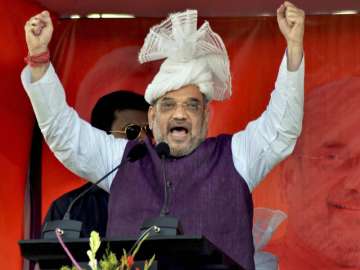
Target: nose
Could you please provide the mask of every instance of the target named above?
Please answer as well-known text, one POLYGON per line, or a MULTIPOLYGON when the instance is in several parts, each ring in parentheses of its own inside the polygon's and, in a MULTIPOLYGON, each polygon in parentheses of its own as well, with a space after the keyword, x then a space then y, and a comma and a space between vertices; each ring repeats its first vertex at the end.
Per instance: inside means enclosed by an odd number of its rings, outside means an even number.
POLYGON ((344 184, 344 188, 350 192, 353 193, 355 192, 360 193, 360 175, 355 175, 357 176, 351 175, 350 177, 346 179, 344 184))
POLYGON ((360 157, 353 157, 352 159, 351 166, 348 166, 348 176, 344 182, 344 188, 352 193, 356 192, 360 193, 360 167, 359 165, 360 157))
POLYGON ((183 120, 187 119, 187 113, 183 105, 184 104, 177 104, 177 105, 174 111, 172 116, 174 119, 178 119, 179 121, 179 119, 183 120))
POLYGON ((349 177, 349 179, 346 179, 344 184, 344 188, 341 190, 340 188, 337 192, 343 196, 343 200, 344 206, 352 208, 360 209, 360 189, 359 180, 359 176, 358 174, 355 181, 355 177, 349 177))

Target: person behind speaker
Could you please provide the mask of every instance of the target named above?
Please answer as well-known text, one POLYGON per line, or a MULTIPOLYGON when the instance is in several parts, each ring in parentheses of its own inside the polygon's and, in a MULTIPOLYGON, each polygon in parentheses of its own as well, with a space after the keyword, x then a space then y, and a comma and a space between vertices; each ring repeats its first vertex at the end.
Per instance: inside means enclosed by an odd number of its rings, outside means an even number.
MULTIPOLYGON (((92 110, 90 123, 94 127, 104 131, 116 138, 126 138, 132 140, 143 140, 146 134, 144 128, 147 124, 147 111, 149 106, 145 101, 143 96, 134 92, 122 90, 112 92, 101 97, 97 102, 92 110)), ((70 219, 81 221, 82 225, 80 237, 89 237, 92 230, 99 232, 100 236, 104 237, 105 235, 108 216, 108 192, 99 187, 94 187, 73 205, 70 212, 70 219)), ((49 221, 62 219, 70 204, 75 198, 85 190, 90 188, 93 184, 90 182, 79 187, 64 194, 52 202, 44 219, 44 223, 49 221)))

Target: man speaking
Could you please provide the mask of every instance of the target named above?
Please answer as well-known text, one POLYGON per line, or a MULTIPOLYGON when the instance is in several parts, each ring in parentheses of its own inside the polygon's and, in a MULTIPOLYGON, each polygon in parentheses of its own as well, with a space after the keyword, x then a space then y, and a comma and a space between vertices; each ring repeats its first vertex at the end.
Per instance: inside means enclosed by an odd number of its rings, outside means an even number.
MULTIPOLYGON (((287 49, 279 70, 278 78, 267 109, 258 119, 248 124, 245 130, 229 135, 221 135, 214 138, 206 138, 209 118, 209 103, 213 100, 222 100, 231 96, 231 79, 228 55, 222 40, 218 34, 214 33, 207 22, 197 29, 197 12, 192 10, 170 15, 168 19, 150 29, 139 55, 139 62, 165 59, 158 73, 145 91, 145 99, 150 105, 147 118, 154 137, 144 140, 147 150, 145 156, 134 162, 128 162, 100 185, 110 192, 107 236, 136 236, 144 219, 156 217, 164 206, 164 193, 169 192, 166 212, 181 219, 184 233, 204 235, 245 269, 254 269, 252 227, 253 206, 251 192, 264 176, 279 162, 291 153, 300 133, 303 114, 304 74, 303 54, 304 12, 287 1, 276 10, 279 27, 287 42, 287 49), (154 147, 161 142, 167 143, 170 148, 170 158, 163 161, 169 188, 164 188, 162 162, 154 147)), ((49 14, 45 11, 31 18, 24 27, 29 54, 27 58, 28 65, 22 72, 22 82, 29 96, 44 137, 57 158, 69 169, 84 178, 94 182, 124 160, 134 144, 124 139, 118 139, 92 127, 86 122, 80 119, 75 111, 67 105, 63 88, 49 60, 48 45, 51 39, 53 28, 49 14)))

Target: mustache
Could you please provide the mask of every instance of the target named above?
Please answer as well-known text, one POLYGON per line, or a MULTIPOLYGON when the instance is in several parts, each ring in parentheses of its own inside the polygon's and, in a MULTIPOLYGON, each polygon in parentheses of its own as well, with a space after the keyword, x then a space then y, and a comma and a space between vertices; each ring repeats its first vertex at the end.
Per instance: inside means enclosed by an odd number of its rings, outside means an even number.
POLYGON ((337 208, 340 208, 352 210, 360 210, 360 190, 358 186, 359 185, 353 186, 352 184, 351 188, 347 187, 344 187, 344 185, 345 181, 341 181, 332 187, 327 198, 327 204, 337 208))
POLYGON ((168 123, 167 130, 169 132, 174 129, 177 128, 182 128, 188 130, 186 131, 190 131, 192 127, 191 123, 188 122, 184 120, 173 120, 168 123))

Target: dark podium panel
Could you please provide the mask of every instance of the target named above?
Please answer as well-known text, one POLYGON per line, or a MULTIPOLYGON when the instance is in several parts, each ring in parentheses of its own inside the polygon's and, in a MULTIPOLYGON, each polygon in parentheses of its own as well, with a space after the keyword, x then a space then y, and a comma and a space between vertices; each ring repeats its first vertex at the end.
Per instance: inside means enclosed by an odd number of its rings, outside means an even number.
MULTIPOLYGON (((164 270, 223 270, 243 269, 232 260, 225 255, 217 248, 205 238, 200 236, 189 236, 179 235, 181 236, 161 237, 153 237, 144 241, 139 252, 136 256, 136 261, 147 260, 151 258, 155 253, 156 256, 156 262, 153 269, 164 270)), ((38 262, 41 269, 58 269, 64 265, 72 265, 66 254, 57 240, 37 239, 39 240, 23 240, 19 241, 21 252, 23 257, 31 261, 38 262)), ((122 249, 129 251, 136 240, 135 238, 117 238, 113 239, 102 239, 102 243, 96 257, 100 259, 105 250, 108 246, 118 257, 122 253, 122 249)), ((63 239, 66 245, 75 258, 79 263, 88 262, 88 258, 86 252, 89 248, 89 241, 87 237, 80 239, 63 239)))

